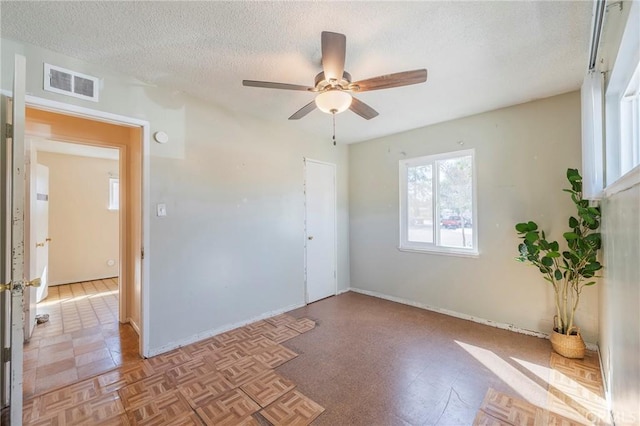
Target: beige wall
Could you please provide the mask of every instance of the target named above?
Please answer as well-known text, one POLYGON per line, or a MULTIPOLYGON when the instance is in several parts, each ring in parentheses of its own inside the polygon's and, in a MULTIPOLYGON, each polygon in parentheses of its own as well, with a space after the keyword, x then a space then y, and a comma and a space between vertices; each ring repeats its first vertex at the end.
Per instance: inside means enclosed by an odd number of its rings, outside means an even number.
POLYGON ((162 88, 151 87, 135 79, 39 47, 2 39, 2 89, 11 88, 13 55, 19 52, 27 57, 27 91, 35 96, 149 121, 151 133, 162 130, 170 136, 168 144, 150 143, 150 177, 145 181, 150 195, 150 209, 144 213, 149 222, 149 245, 145 247, 145 259, 149 264, 147 293, 149 300, 146 328, 150 353, 158 353, 227 326, 273 312, 304 304, 304 223, 303 158, 307 157, 336 164, 338 201, 338 289, 349 288, 348 175, 348 151, 345 145, 332 146, 329 133, 308 134, 297 130, 296 125, 286 119, 263 121, 162 88), (43 91, 43 61, 99 77, 101 82, 100 102, 94 103, 43 91), (157 217, 154 210, 157 203, 166 203, 167 217, 157 217))
POLYGON ((40 151, 37 155, 38 162, 49 167, 49 184, 50 190, 49 213, 49 235, 52 240, 49 247, 49 269, 50 285, 69 283, 118 276, 119 264, 119 228, 118 211, 108 211, 109 189, 109 176, 118 177, 118 160, 112 160, 61 154, 40 151), (107 265, 108 260, 114 260, 114 266, 107 265))
MULTIPOLYGON (((520 328, 547 333, 551 331, 554 312, 553 292, 536 268, 516 262, 518 240, 513 227, 517 222, 533 219, 554 238, 561 240, 573 204, 562 190, 568 185, 565 176, 567 167, 578 167, 580 163, 580 93, 575 92, 443 123, 349 146, 351 286, 479 318, 513 325, 520 328), (399 200, 398 161, 403 159, 475 147, 478 197, 479 258, 472 258, 399 251, 399 200)), ((586 289, 576 319, 587 341, 596 342, 598 330, 597 290, 586 289)))

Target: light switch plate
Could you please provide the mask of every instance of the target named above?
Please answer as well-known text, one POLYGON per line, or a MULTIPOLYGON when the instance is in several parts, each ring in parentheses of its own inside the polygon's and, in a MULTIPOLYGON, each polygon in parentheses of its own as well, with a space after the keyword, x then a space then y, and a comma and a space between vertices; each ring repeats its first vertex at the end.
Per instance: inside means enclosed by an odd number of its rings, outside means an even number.
POLYGON ((157 203, 157 216, 159 217, 163 217, 167 215, 166 206, 167 205, 163 203, 159 203, 158 205, 157 203))

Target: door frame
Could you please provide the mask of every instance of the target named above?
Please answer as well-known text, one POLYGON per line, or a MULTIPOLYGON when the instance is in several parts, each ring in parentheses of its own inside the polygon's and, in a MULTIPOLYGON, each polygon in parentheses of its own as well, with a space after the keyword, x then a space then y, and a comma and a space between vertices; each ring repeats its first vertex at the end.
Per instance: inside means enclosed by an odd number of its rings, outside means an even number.
POLYGON ((304 176, 303 180, 304 200, 304 294, 305 304, 309 304, 308 287, 308 278, 307 274, 308 270, 307 265, 308 260, 307 255, 307 243, 308 239, 307 214, 307 163, 309 162, 331 167, 333 171, 334 182, 333 187, 334 191, 334 227, 333 231, 334 237, 334 265, 335 269, 334 280, 334 295, 338 295, 338 245, 337 236, 338 238, 337 227, 338 220, 337 213, 338 209, 337 198, 337 165, 333 163, 312 159, 307 157, 303 157, 304 170, 303 171, 304 176))
POLYGON ((142 144, 141 148, 142 164, 141 175, 142 179, 141 194, 141 209, 142 239, 141 243, 144 255, 141 260, 141 283, 140 330, 139 343, 140 355, 149 358, 149 294, 150 224, 149 216, 150 208, 150 125, 149 121, 98 110, 37 97, 30 95, 25 95, 25 107, 68 115, 100 122, 133 127, 138 127, 142 129, 142 144))

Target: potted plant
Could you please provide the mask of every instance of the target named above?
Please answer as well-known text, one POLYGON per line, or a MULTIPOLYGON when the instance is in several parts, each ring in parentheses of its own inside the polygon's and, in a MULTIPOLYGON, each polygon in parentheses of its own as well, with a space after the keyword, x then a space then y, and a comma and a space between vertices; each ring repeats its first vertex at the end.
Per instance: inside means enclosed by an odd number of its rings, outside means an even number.
POLYGON ((577 169, 567 169, 567 177, 571 188, 563 190, 569 193, 577 211, 577 215, 569 217, 568 222, 570 230, 562 235, 566 243, 562 249, 557 241, 548 239, 544 231, 533 221, 519 223, 514 227, 522 241, 518 247, 519 255, 516 259, 521 262, 528 262, 539 269, 543 276, 553 287, 555 294, 556 313, 554 319, 554 329, 550 340, 555 351, 568 358, 584 358, 585 346, 578 328, 575 327, 574 318, 580 299, 581 292, 585 287, 595 285, 596 272, 603 268, 596 258, 601 247, 601 234, 597 231, 600 225, 601 213, 599 207, 591 206, 588 200, 582 199, 582 178, 577 169))

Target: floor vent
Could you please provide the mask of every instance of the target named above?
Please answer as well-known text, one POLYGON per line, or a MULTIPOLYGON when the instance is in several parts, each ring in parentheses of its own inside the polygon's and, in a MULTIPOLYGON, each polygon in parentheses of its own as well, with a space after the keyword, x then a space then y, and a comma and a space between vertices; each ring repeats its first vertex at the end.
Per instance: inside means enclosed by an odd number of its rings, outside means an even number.
POLYGON ((45 63, 44 66, 44 90, 65 95, 71 96, 82 99, 98 102, 98 92, 99 78, 87 75, 45 63))

